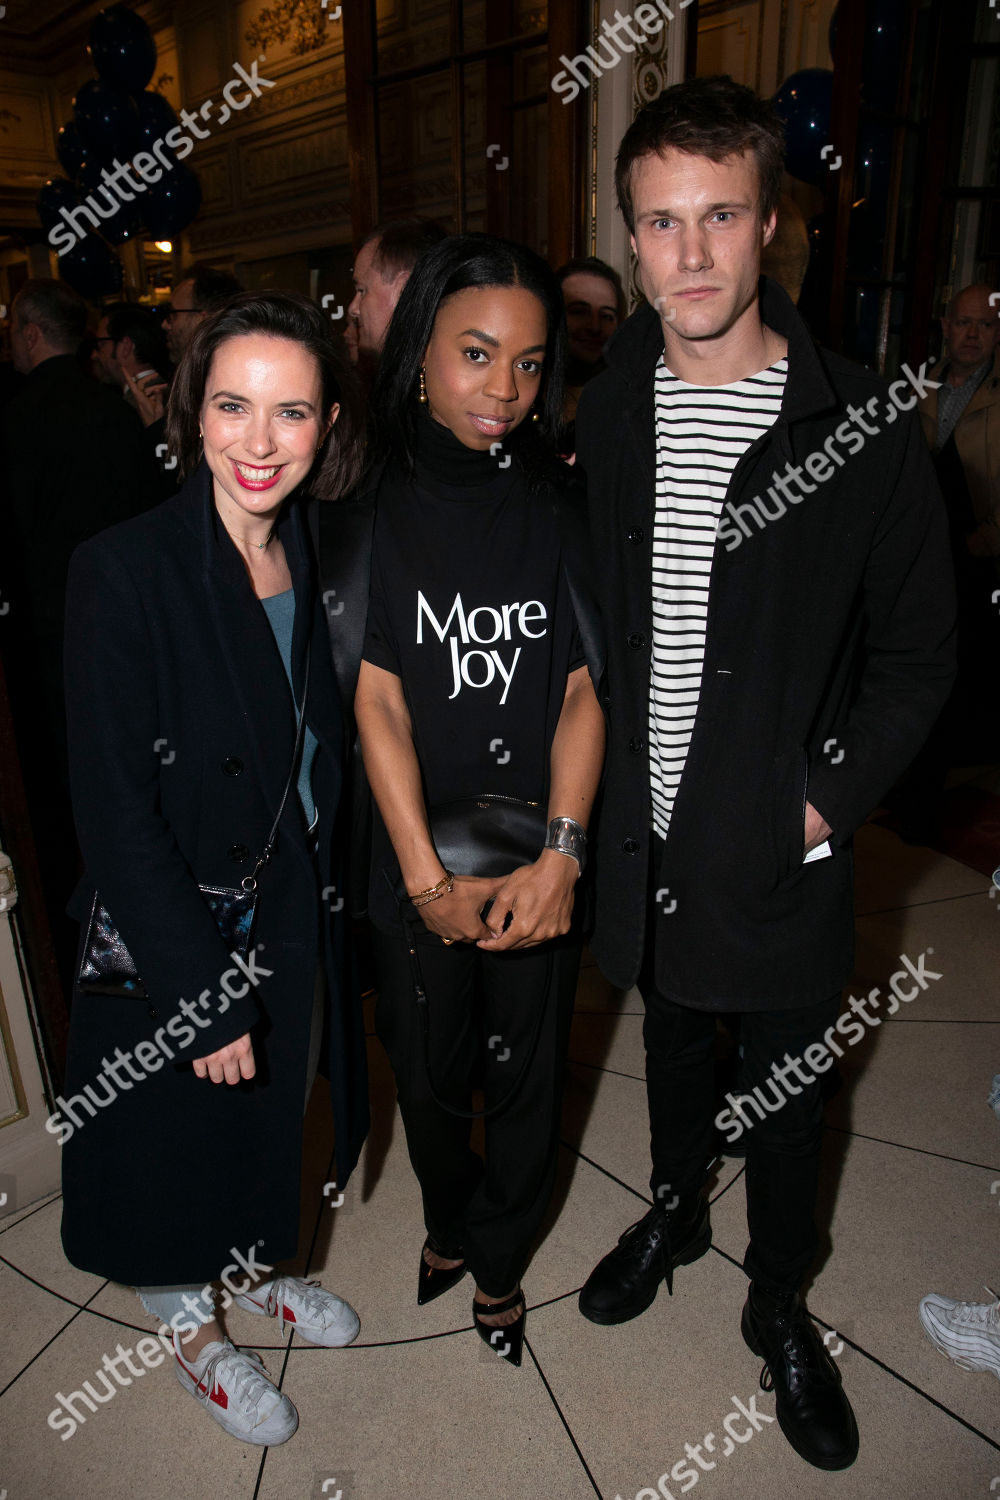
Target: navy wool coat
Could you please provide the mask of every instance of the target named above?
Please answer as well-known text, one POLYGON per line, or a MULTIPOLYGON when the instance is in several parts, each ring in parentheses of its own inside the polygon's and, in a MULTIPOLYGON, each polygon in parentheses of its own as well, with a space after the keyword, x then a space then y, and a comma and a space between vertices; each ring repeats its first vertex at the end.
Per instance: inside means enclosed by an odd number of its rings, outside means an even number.
POLYGON ((113 918, 148 990, 149 999, 74 994, 66 1084, 56 1121, 63 1146, 63 1243, 71 1263, 129 1284, 202 1284, 251 1246, 267 1264, 294 1255, 297 1248, 303 1108, 316 971, 322 962, 327 982, 328 1052, 340 1187, 355 1165, 368 1125, 363 1021, 357 988, 347 981, 346 913, 337 896, 340 838, 337 824, 345 730, 301 498, 287 501, 278 526, 295 589, 293 672, 296 702, 301 701, 308 640, 312 640, 307 721, 319 741, 312 782, 320 821, 316 863, 309 852, 301 806, 293 788, 282 816, 276 853, 262 874, 249 977, 234 967, 198 885, 238 886, 265 845, 292 760, 296 710, 270 624, 213 504, 211 474, 203 463, 175 498, 82 544, 72 559, 67 599, 66 688, 72 791, 85 872, 70 910, 85 925, 96 890, 113 918), (251 1031, 258 1075, 234 1086, 198 1079, 189 1064, 251 1031))

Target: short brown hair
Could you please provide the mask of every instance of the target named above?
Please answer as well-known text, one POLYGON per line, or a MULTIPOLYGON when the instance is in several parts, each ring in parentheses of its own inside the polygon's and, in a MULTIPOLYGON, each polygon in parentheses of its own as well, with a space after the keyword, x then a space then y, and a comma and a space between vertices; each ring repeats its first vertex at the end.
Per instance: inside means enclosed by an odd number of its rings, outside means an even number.
POLYGON ((401 274, 409 275, 423 255, 447 236, 447 231, 439 222, 420 216, 412 216, 384 222, 369 232, 358 249, 377 241, 372 261, 383 281, 392 282, 401 274))
POLYGON ((784 127, 773 106, 744 85, 739 84, 726 74, 688 80, 669 88, 639 112, 623 138, 616 161, 615 179, 618 203, 630 233, 636 233, 632 193, 632 172, 636 161, 650 154, 660 155, 671 148, 719 162, 738 154, 751 153, 756 160, 760 181, 760 218, 765 220, 776 210, 781 191, 784 164, 784 127))
POLYGON ((311 300, 299 294, 279 291, 240 294, 199 325, 178 367, 169 399, 167 422, 167 448, 177 457, 180 477, 187 477, 201 460, 200 415, 211 362, 218 348, 230 338, 258 334, 297 342, 317 360, 321 379, 323 413, 336 404, 341 405, 337 422, 324 439, 308 482, 309 493, 320 499, 337 499, 355 486, 361 471, 364 447, 363 409, 356 378, 334 341, 329 320, 311 300))
POLYGON ((82 297, 66 283, 52 278, 32 278, 24 282, 14 299, 12 312, 19 330, 31 322, 39 327, 46 341, 52 348, 69 353, 76 352, 86 332, 87 326, 87 307, 82 297))
POLYGON ((605 280, 613 289, 619 323, 623 322, 627 315, 627 301, 622 281, 618 272, 606 262, 595 256, 573 258, 557 269, 555 273, 561 287, 569 276, 582 273, 599 277, 605 280))
POLYGON ((217 312, 231 299, 244 291, 243 285, 235 276, 206 262, 196 262, 184 268, 173 284, 175 290, 186 282, 192 282, 192 297, 196 311, 207 312, 217 312))

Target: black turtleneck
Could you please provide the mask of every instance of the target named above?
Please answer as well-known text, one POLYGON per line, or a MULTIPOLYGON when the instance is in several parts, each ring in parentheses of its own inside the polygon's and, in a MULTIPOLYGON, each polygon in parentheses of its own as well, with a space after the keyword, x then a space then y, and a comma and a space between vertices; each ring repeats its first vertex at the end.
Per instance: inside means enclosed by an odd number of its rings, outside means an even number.
POLYGON ((421 406, 415 424, 415 481, 419 488, 442 499, 458 501, 468 498, 479 500, 498 497, 507 492, 518 475, 518 468, 506 445, 495 444, 497 451, 471 449, 463 444, 448 427, 436 421, 425 408, 421 406), (474 497, 467 493, 475 490, 474 497))

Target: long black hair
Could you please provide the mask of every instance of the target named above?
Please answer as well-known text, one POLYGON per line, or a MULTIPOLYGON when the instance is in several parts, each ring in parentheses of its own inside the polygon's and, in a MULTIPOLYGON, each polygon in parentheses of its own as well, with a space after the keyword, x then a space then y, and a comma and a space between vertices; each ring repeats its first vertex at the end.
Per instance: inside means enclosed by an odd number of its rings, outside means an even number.
POLYGON ((339 417, 324 440, 308 481, 309 493, 320 499, 336 499, 354 487, 362 468, 364 431, 361 399, 355 375, 332 337, 330 319, 309 299, 297 293, 274 291, 240 293, 199 325, 181 361, 170 393, 167 421, 167 439, 170 451, 178 456, 180 477, 186 477, 197 466, 203 450, 199 436, 200 415, 212 358, 221 345, 232 338, 250 334, 261 334, 296 342, 317 360, 321 381, 323 418, 336 403, 340 405, 339 417))
POLYGON ((377 454, 401 458, 408 470, 412 470, 415 448, 419 374, 440 306, 451 296, 469 288, 519 287, 538 297, 545 311, 547 331, 542 381, 536 408, 539 421, 524 420, 511 436, 510 446, 528 476, 538 477, 554 468, 554 442, 561 425, 566 338, 563 299, 553 270, 534 252, 518 243, 483 234, 469 234, 448 237, 422 255, 408 281, 390 323, 372 394, 377 454))

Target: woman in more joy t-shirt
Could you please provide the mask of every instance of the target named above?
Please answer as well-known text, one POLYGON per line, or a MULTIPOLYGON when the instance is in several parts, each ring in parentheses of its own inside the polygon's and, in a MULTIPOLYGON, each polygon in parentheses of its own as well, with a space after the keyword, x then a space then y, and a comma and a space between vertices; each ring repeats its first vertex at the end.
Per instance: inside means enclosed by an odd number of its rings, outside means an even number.
POLYGON ((417 263, 390 327, 373 397, 382 458, 371 479, 374 513, 370 605, 356 704, 364 761, 377 812, 370 902, 380 989, 376 1026, 394 1067, 409 1153, 421 1186, 427 1238, 420 1255, 418 1300, 423 1303, 451 1288, 469 1268, 475 1279, 473 1323, 499 1355, 520 1364, 526 1302, 519 1282, 550 1196, 554 1174, 562 1074, 580 957, 578 882, 585 861, 586 829, 604 758, 604 722, 593 685, 600 667, 597 628, 572 539, 581 531, 571 471, 554 458, 551 440, 559 425, 564 334, 561 299, 553 274, 531 250, 475 234, 448 238, 417 263), (433 839, 434 809, 446 803, 487 796, 540 805, 537 857, 492 879, 446 870, 433 839), (472 1151, 468 1115, 473 1085, 481 1078, 486 1102, 485 1158, 472 1151), (411 945, 427 997, 428 1035, 425 1049, 415 1002, 411 945))

